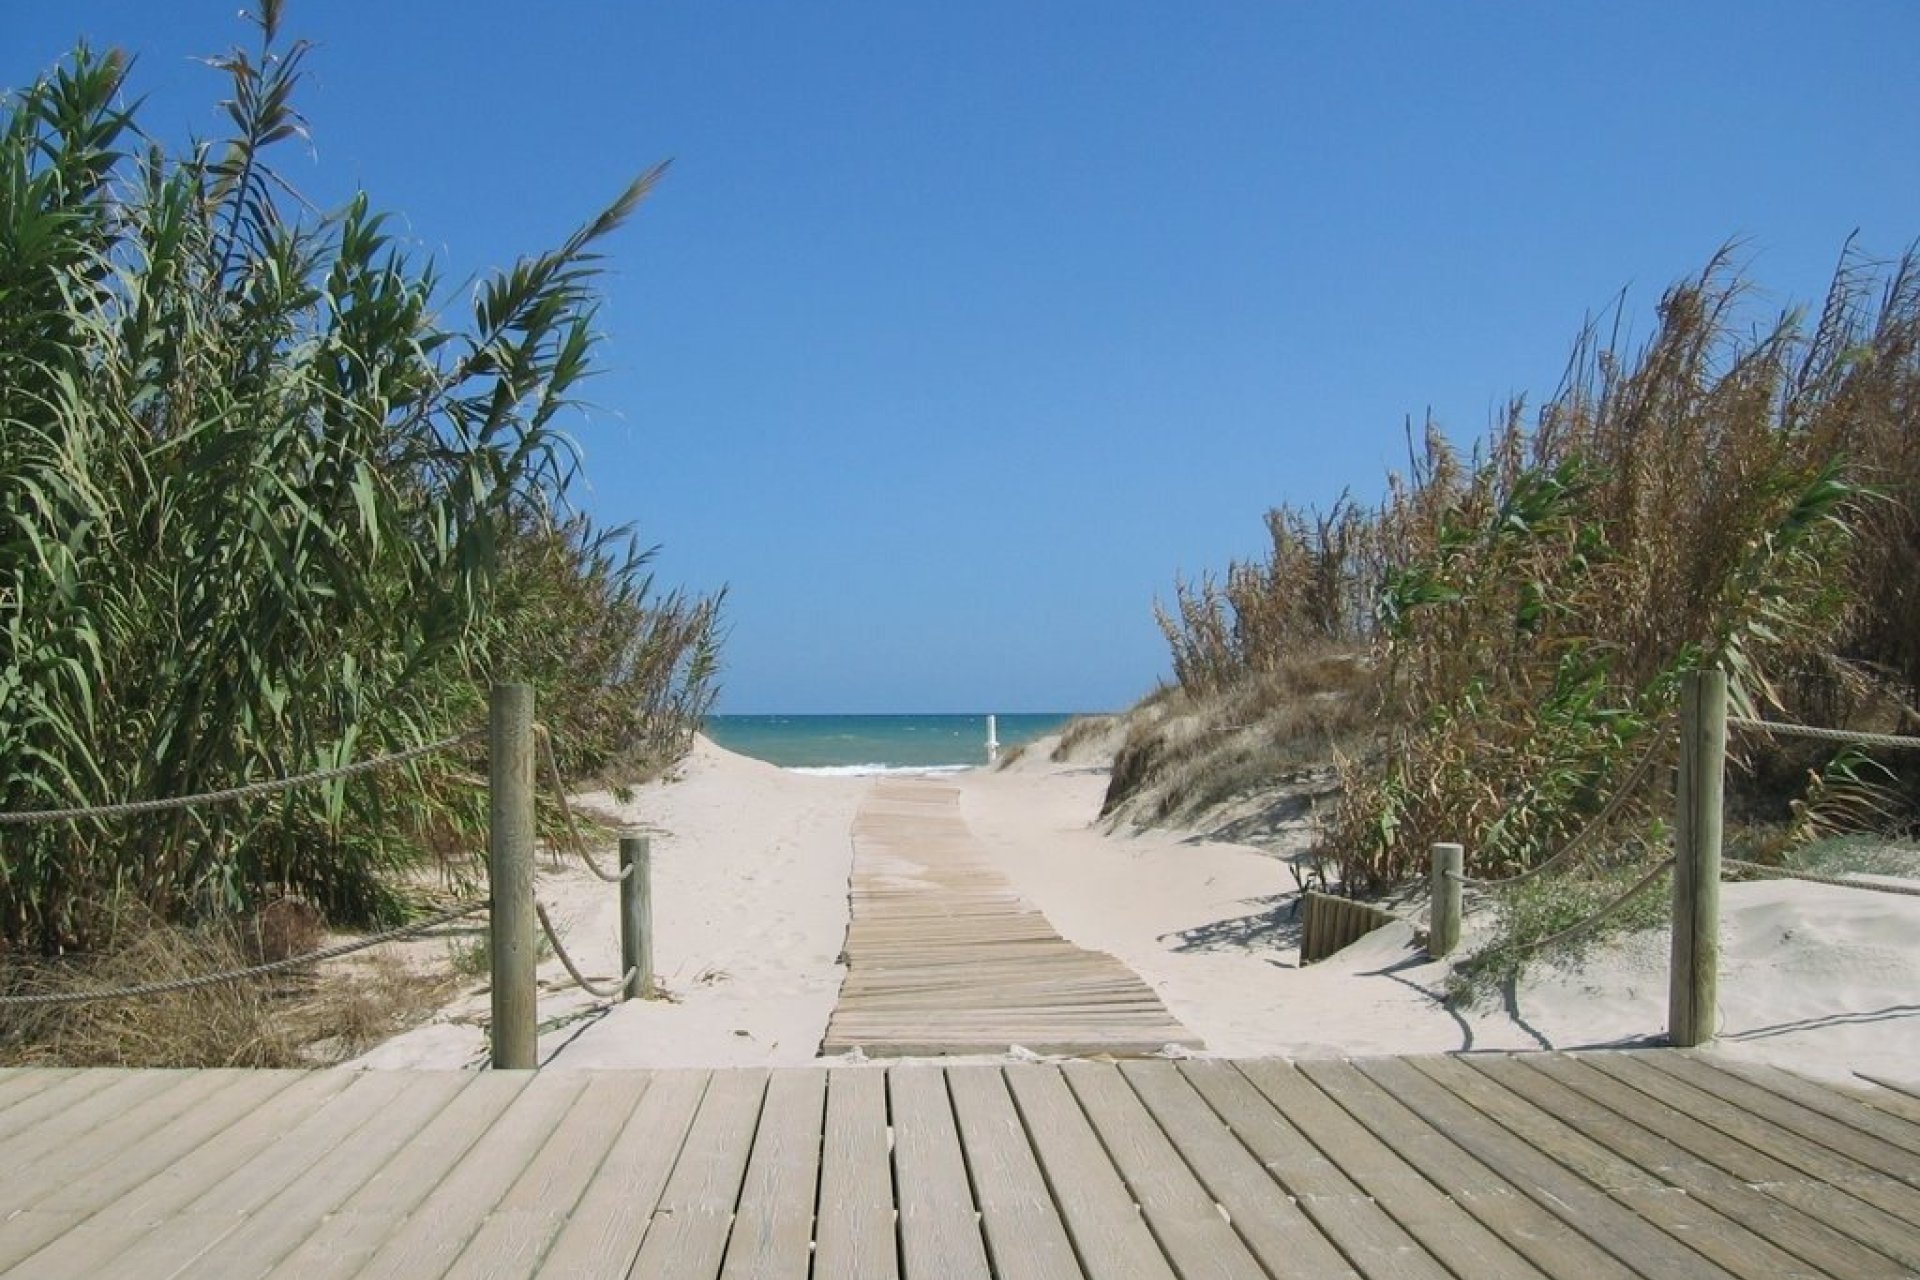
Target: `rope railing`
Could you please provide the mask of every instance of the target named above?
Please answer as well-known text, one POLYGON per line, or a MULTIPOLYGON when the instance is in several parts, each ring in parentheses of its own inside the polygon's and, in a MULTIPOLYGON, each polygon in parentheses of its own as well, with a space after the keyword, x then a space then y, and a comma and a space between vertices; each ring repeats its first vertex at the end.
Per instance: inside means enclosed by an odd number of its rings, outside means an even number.
POLYGON ((603 869, 587 850, 586 843, 576 822, 567 798, 567 790, 560 772, 553 746, 553 735, 546 725, 535 723, 534 733, 541 750, 549 782, 563 820, 571 850, 595 876, 607 883, 620 883, 633 872, 631 866, 618 873, 611 873, 603 869))
POLYGON ((1745 874, 1775 879, 1791 879, 1845 888, 1904 896, 1920 897, 1920 886, 1891 884, 1879 881, 1866 881, 1845 877, 1828 875, 1800 869, 1774 866, 1735 859, 1722 859, 1722 867, 1745 874))
POLYGON ((485 737, 485 730, 474 730, 392 753, 346 765, 275 779, 263 780, 217 791, 174 797, 46 810, 0 811, 0 826, 28 825, 85 819, 101 819, 197 807, 264 795, 366 773, 425 757, 485 737))
POLYGON ((1523 953, 1542 950, 1586 933, 1623 909, 1656 883, 1658 879, 1675 866, 1676 858, 1670 855, 1655 865, 1630 887, 1577 923, 1547 936, 1516 946, 1517 951, 1523 953))
POLYGON ((231 970, 104 989, 77 991, 0 995, 0 1007, 57 1006, 108 1000, 150 997, 262 977, 319 964, 402 939, 417 936, 488 909, 491 901, 483 899, 462 903, 421 920, 361 938, 295 956, 231 970))
POLYGON ((1896 749, 1920 749, 1920 737, 1876 733, 1865 731, 1831 728, 1729 715, 1726 722, 1729 727, 1761 732, 1776 736, 1789 736, 1866 746, 1878 746, 1896 749))
POLYGON ((1480 878, 1450 871, 1444 873, 1464 887, 1484 891, 1516 887, 1554 871, 1572 861, 1574 855, 1582 851, 1588 840, 1613 820, 1649 775, 1667 743, 1668 730, 1664 727, 1656 731, 1648 746, 1607 804, 1577 832, 1551 857, 1525 871, 1503 878, 1480 878))
POLYGON ((536 901, 535 906, 536 916, 555 954, 576 985, 595 997, 608 1000, 623 998, 639 975, 639 966, 629 967, 622 975, 617 985, 610 987, 601 986, 586 977, 567 950, 544 905, 536 901))

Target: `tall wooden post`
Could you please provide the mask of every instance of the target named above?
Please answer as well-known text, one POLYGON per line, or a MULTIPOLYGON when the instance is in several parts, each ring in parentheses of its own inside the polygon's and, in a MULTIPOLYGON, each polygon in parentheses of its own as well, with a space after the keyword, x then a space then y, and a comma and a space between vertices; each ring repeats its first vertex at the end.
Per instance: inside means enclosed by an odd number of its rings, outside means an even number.
POLYGON ((620 860, 623 877, 620 885, 622 972, 634 975, 622 990, 621 999, 648 998, 654 993, 654 974, 651 917, 650 840, 644 835, 623 835, 619 841, 620 860))
POLYGON ((533 1069, 537 1064, 536 951, 534 893, 534 695, 529 684, 504 684, 493 687, 490 699, 490 816, 489 865, 491 889, 492 1064, 495 1069, 533 1069))
POLYGON ((1716 1031, 1719 903, 1722 837, 1727 692, 1724 672, 1691 672, 1681 690, 1681 726, 1670 970, 1669 1039, 1674 1046, 1695 1047, 1713 1039, 1716 1031))
POLYGON ((1461 926, 1462 900, 1463 846, 1456 843, 1435 843, 1431 849, 1431 906, 1427 949, 1430 957, 1438 959, 1449 955, 1458 944, 1461 926))

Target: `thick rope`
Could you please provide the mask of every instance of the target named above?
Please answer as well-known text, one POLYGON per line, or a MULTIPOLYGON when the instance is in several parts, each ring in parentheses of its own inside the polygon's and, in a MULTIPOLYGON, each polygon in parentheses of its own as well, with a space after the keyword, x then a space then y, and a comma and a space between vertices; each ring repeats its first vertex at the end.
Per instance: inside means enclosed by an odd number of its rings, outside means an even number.
POLYGON ((1483 890, 1511 888, 1544 875, 1567 863, 1591 837, 1614 818, 1651 771, 1666 741, 1666 732, 1656 733, 1646 750, 1604 808, 1588 822, 1552 857, 1521 873, 1500 879, 1484 879, 1448 872, 1450 876, 1466 887, 1483 890))
POLYGON ((490 901, 481 900, 461 904, 421 921, 309 953, 239 969, 102 990, 20 995, 0 995, 0 1007, 68 1005, 103 1000, 147 997, 256 978, 332 960, 396 940, 417 935, 490 908, 490 901))
POLYGON ((1731 727, 1753 730, 1779 736, 1795 736, 1857 745, 1912 749, 1920 749, 1920 738, 1860 731, 1836 729, 1729 716, 1726 723, 1731 727))
POLYGON ((610 873, 603 869, 590 854, 573 815, 567 799, 567 790, 559 770, 552 744, 552 735, 545 725, 535 725, 535 733, 541 745, 551 786, 566 826, 572 850, 595 876, 607 883, 620 883, 632 875, 633 867, 629 865, 617 873, 610 873))
POLYGON ((1579 922, 1544 938, 1519 946, 1515 949, 1522 953, 1538 950, 1566 941, 1590 930, 1627 905, 1655 883, 1658 878, 1675 865, 1676 858, 1669 856, 1656 865, 1630 888, 1579 922))
POLYGON ((633 984, 638 974, 638 966, 628 969, 622 976, 618 984, 610 988, 599 985, 585 977, 566 950, 543 905, 536 902, 536 914, 548 940, 565 969, 579 987, 596 997, 603 999, 616 999, 633 984))
POLYGON ((1906 896, 1920 897, 1920 886, 1904 886, 1825 875, 1817 873, 1731 859, 1723 859, 1722 866, 1748 874, 1777 879, 1792 879, 1847 888, 1906 896))
POLYGON ((476 730, 401 751, 343 766, 277 779, 265 780, 228 789, 188 796, 51 810, 0 812, 0 826, 23 825, 92 818, 106 818, 194 807, 273 793, 368 772, 440 752, 486 736, 486 730, 476 730))

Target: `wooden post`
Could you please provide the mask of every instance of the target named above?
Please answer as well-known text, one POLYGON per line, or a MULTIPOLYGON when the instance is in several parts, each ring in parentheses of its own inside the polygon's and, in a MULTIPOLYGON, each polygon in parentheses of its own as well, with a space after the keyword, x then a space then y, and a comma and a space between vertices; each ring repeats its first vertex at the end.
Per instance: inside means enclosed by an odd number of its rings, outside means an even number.
POLYGON ((987 717, 987 738, 986 747, 989 766, 998 762, 1000 744, 997 737, 997 717, 990 713, 987 717))
POLYGON ((1670 970, 1669 1039, 1677 1047, 1694 1047, 1713 1040, 1716 1030, 1719 903, 1726 725, 1726 676, 1720 671, 1690 673, 1681 690, 1681 726, 1670 970))
POLYGON ((650 841, 645 835, 622 835, 619 842, 620 860, 623 877, 620 886, 622 972, 635 975, 622 991, 621 999, 651 998, 654 988, 654 977, 651 916, 650 841))
POLYGON ((537 1064, 536 949, 534 899, 534 790, 533 689, 526 684, 501 684, 491 690, 489 751, 490 811, 489 865, 491 890, 492 1064, 495 1069, 533 1069, 537 1064))
POLYGON ((1462 900, 1463 846, 1457 843, 1435 843, 1431 849, 1431 906, 1427 948, 1429 956, 1436 959, 1448 956, 1458 944, 1461 926, 1462 900))

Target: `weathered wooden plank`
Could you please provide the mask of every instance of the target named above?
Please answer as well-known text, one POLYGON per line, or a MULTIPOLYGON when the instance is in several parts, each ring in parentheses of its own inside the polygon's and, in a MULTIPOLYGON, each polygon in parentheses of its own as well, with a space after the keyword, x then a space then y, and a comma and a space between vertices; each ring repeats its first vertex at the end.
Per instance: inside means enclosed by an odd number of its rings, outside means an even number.
POLYGON ((465 1280, 505 1280, 536 1275, 542 1256, 571 1214, 646 1089, 648 1077, 630 1073, 593 1073, 549 1138, 483 1222, 445 1274, 465 1280))
POLYGON ((49 1118, 87 1106, 87 1098, 143 1074, 125 1069, 94 1069, 65 1072, 51 1087, 36 1091, 0 1113, 0 1159, 12 1161, 15 1141, 49 1118))
POLYGON ((1507 1277, 1535 1276, 1539 1272, 1518 1252, 1440 1191, 1401 1155, 1375 1136, 1287 1062, 1251 1061, 1235 1064, 1260 1093, 1365 1192, 1374 1197, 1385 1212, 1441 1264, 1460 1276, 1507 1277))
POLYGON ((899 1212, 898 1225, 903 1274, 907 1280, 947 1277, 958 1279, 989 1276, 989 1269, 953 1111, 942 1072, 932 1067, 898 1067, 887 1073, 894 1130, 894 1164, 899 1212))
POLYGON ((837 1069, 828 1073, 828 1108, 819 1191, 815 1275, 822 1277, 844 1277, 848 1280, 896 1280, 899 1273, 889 1147, 885 1072, 879 1070, 837 1069))
POLYGON ((1719 1278, 1720 1272, 1616 1204, 1574 1174, 1542 1156, 1395 1059, 1301 1063, 1302 1073, 1542 1272, 1629 1280, 1635 1270, 1719 1278))
POLYGON ((1132 1197, 1057 1068, 1037 1065, 1007 1070, 1005 1078, 1086 1274, 1108 1280, 1172 1280, 1173 1270, 1140 1215, 1132 1197))
POLYGON ((365 1125, 352 1141, 334 1146, 300 1174, 299 1178, 216 1238, 210 1231, 203 1252, 192 1261, 191 1270, 202 1275, 263 1275, 299 1246, 317 1226, 449 1103, 462 1083, 459 1077, 444 1073, 407 1081, 408 1087, 381 1109, 376 1122, 365 1125))
POLYGON ((1295 1126, 1230 1063, 1222 1061, 1186 1061, 1176 1068, 1284 1192, 1293 1197, 1300 1210, 1357 1271, 1368 1277, 1415 1277, 1425 1280, 1451 1275, 1409 1233, 1295 1126))
POLYGON ((581 1092, 585 1079, 566 1073, 538 1073, 514 1097, 453 1169, 362 1265, 359 1274, 367 1279, 407 1280, 444 1273, 513 1184, 522 1169, 532 1160, 581 1092))
POLYGON ((780 1279, 805 1280, 809 1272, 825 1106, 825 1070, 802 1068, 776 1073, 769 1082, 759 1127, 728 1244, 721 1274, 724 1280, 780 1279))
POLYGON ((1044 916, 1019 897, 976 842, 959 811, 956 788, 940 785, 917 787, 891 780, 875 785, 853 825, 855 856, 850 895, 852 915, 844 951, 848 973, 824 1038, 823 1052, 834 1055, 858 1047, 876 1055, 1000 1052, 1015 1044, 1041 1052, 1144 1054, 1171 1044, 1198 1045, 1139 977, 1110 956, 1078 948, 1058 936, 1044 916))
MULTIPOLYGON (((105 1261, 122 1253, 145 1233, 185 1208, 211 1185, 253 1157, 346 1087, 352 1077, 344 1072, 291 1073, 295 1082, 224 1130, 210 1135, 205 1142, 92 1208, 49 1205, 47 1212, 63 1230, 18 1267, 21 1275, 44 1277, 91 1277, 105 1261)), ((72 1188, 76 1196, 93 1199, 88 1181, 83 1180, 72 1188)))
POLYGON ((532 1080, 532 1073, 488 1071, 476 1074, 457 1073, 462 1082, 458 1093, 423 1129, 370 1176, 285 1259, 268 1274, 286 1280, 320 1280, 359 1275, 366 1262, 460 1163, 532 1080))
POLYGON ((1119 1065, 1123 1076, 1242 1239, 1270 1274, 1289 1272, 1332 1278, 1357 1274, 1304 1213, 1285 1193, 1170 1062, 1130 1062, 1119 1065))
POLYGON ((205 1249, 302 1176, 316 1161, 343 1144, 364 1140, 364 1130, 411 1085, 408 1077, 368 1073, 360 1076, 272 1144, 210 1186, 185 1207, 138 1238, 128 1250, 95 1268, 93 1275, 140 1280, 172 1275, 187 1268, 205 1249))
POLYGON ((148 1104, 158 1101, 162 1112, 168 1105, 164 1096, 183 1090, 182 1098, 190 1098, 206 1090, 209 1084, 193 1072, 156 1070, 111 1074, 97 1090, 80 1090, 70 1097, 61 1087, 21 1105, 37 1115, 31 1122, 8 1138, 0 1151, 0 1195, 10 1195, 22 1184, 42 1181, 37 1170, 58 1161, 71 1171, 86 1153, 98 1151, 102 1143, 113 1144, 120 1117, 150 1117, 156 1113, 148 1104))
POLYGON ((1550 1059, 1513 1059, 1513 1071, 1561 1084, 1563 1091, 1543 1090, 1541 1084, 1521 1084, 1531 1098, 1543 1098, 1559 1114, 1605 1144, 1625 1153, 1687 1193, 1797 1256, 1819 1247, 1839 1247, 1826 1228, 1887 1254, 1880 1240, 1899 1248, 1899 1223, 1880 1211, 1818 1185, 1765 1151, 1754 1148, 1681 1110, 1614 1078, 1613 1069, 1627 1065, 1618 1055, 1596 1054, 1592 1062, 1556 1055, 1550 1059), (1799 1215, 1783 1215, 1768 1200, 1800 1210, 1799 1215), (1583 1103, 1598 1103, 1599 1114, 1583 1103))
MULTIPOLYGON (((95 1213, 110 1206, 145 1181, 171 1167, 245 1115, 264 1104, 299 1078, 292 1073, 235 1071, 209 1074, 220 1087, 157 1127, 141 1141, 137 1132, 128 1132, 119 1148, 81 1173, 51 1165, 38 1166, 46 1175, 42 1194, 25 1187, 21 1193, 0 1192, 0 1201, 11 1213, 0 1222, 0 1270, 19 1264, 95 1213)), ((58 1259, 43 1259, 34 1269, 45 1273, 58 1259)), ((166 1096, 185 1103, 178 1093, 166 1096)))
POLYGON ((1128 1085, 1109 1065, 1070 1062, 1061 1072, 1092 1124, 1164 1252, 1182 1278, 1218 1277, 1222 1280, 1261 1280, 1265 1273, 1128 1085))
POLYGON ((1475 1059, 1476 1073, 1507 1088, 1512 1095, 1655 1177, 1658 1186, 1609 1187, 1620 1201, 1733 1272, 1746 1275, 1802 1275, 1836 1271, 1851 1275, 1885 1274, 1885 1260, 1863 1251, 1848 1238, 1703 1161, 1656 1132, 1545 1075, 1506 1060, 1475 1059))
POLYGON ((765 1069, 742 1069, 713 1075, 642 1243, 630 1275, 664 1280, 705 1280, 718 1274, 758 1124, 769 1077, 765 1069))
POLYGON ((649 1073, 649 1084, 637 1107, 626 1117, 610 1114, 605 1118, 608 1128, 618 1131, 608 1154, 539 1265, 541 1280, 584 1280, 588 1277, 623 1277, 628 1274, 652 1216, 680 1154, 712 1074, 706 1070, 649 1073))
POLYGON ((996 1280, 1078 1280, 1082 1274, 1066 1231, 1000 1071, 990 1067, 955 1068, 946 1070, 947 1083, 981 1214, 981 1223, 996 1280))
POLYGON ((1716 1055, 1703 1058, 1703 1063, 1714 1070, 1737 1077, 1789 1101, 1915 1154, 1920 1154, 1920 1110, 1910 1117, 1898 1114, 1898 1108, 1875 1107, 1860 1091, 1832 1088, 1772 1066, 1716 1055))
POLYGON ((1774 1088, 1764 1087, 1690 1054, 1671 1053, 1663 1055, 1632 1055, 1632 1061, 1658 1070, 1763 1119, 1770 1125, 1801 1136, 1857 1162, 1871 1170, 1920 1188, 1920 1153, 1889 1139, 1885 1131, 1896 1128, 1905 1136, 1908 1127, 1889 1120, 1867 1129, 1805 1105, 1774 1088))
POLYGON ((1635 1109, 1636 1119, 1652 1115, 1663 1132, 1733 1175, 1750 1182, 1799 1186, 1816 1183, 1839 1188, 1904 1221, 1920 1222, 1920 1191, 1853 1157, 1769 1120, 1719 1095, 1625 1055, 1595 1055, 1591 1058, 1564 1058, 1541 1063, 1539 1069, 1596 1097, 1603 1086, 1588 1087, 1593 1076, 1629 1093, 1609 1095, 1609 1105, 1635 1109))

